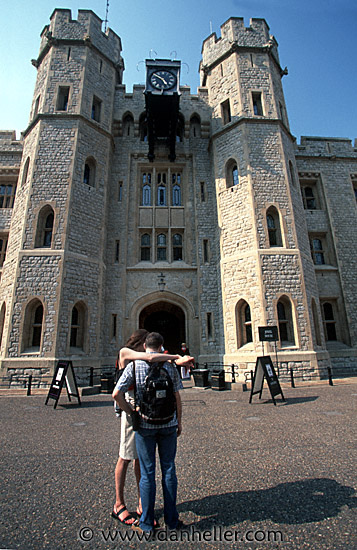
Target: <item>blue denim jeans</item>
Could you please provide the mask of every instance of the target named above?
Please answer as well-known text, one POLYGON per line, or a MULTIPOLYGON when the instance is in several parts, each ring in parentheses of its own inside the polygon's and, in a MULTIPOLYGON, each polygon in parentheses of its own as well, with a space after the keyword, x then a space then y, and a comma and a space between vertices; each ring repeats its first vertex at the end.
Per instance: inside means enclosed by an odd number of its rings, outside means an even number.
POLYGON ((145 531, 151 531, 154 526, 154 513, 156 490, 155 474, 156 452, 157 445, 161 467, 163 495, 164 501, 164 519, 167 526, 171 529, 176 528, 178 521, 178 514, 176 506, 177 486, 177 480, 175 466, 175 460, 177 445, 177 427, 172 427, 166 428, 156 427, 152 429, 140 428, 135 434, 136 446, 140 464, 141 474, 140 485, 139 485, 142 504, 142 514, 140 520, 140 527, 145 531))

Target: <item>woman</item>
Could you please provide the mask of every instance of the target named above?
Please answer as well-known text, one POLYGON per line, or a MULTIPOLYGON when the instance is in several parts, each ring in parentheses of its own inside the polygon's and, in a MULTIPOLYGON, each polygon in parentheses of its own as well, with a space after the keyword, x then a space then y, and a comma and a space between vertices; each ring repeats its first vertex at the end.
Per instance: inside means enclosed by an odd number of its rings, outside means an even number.
MULTIPOLYGON (((118 520, 125 525, 132 525, 136 519, 127 510, 124 499, 124 488, 127 470, 130 461, 133 460, 135 474, 138 490, 138 500, 137 515, 140 516, 141 512, 141 507, 139 487, 140 475, 140 467, 135 444, 135 433, 132 427, 132 419, 123 411, 121 415, 121 428, 119 458, 116 466, 115 473, 116 500, 113 508, 112 517, 118 520)), ((145 353, 143 344, 148 333, 145 329, 139 329, 132 334, 124 347, 120 350, 119 355, 118 368, 121 369, 125 368, 129 362, 136 360, 144 360, 148 362, 157 362, 171 360, 185 363, 193 358, 182 358, 178 355, 145 353)), ((134 399, 134 395, 133 388, 129 388, 126 398, 133 403, 134 399)))

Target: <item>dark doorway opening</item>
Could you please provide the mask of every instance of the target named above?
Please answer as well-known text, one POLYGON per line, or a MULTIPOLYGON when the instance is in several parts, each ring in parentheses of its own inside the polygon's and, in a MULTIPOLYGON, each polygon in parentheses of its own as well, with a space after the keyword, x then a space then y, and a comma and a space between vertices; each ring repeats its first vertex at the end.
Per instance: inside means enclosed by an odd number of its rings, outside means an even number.
POLYGON ((161 301, 146 307, 141 311, 139 319, 139 327, 144 328, 150 332, 158 332, 164 337, 164 347, 171 353, 180 353, 181 343, 185 341, 185 314, 181 308, 173 304, 167 302, 161 301))

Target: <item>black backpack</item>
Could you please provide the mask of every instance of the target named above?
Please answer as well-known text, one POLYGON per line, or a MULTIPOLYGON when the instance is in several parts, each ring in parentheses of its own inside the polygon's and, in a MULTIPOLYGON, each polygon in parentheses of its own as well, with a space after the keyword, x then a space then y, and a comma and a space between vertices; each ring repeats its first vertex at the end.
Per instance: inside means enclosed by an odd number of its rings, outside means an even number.
POLYGON ((162 365, 162 363, 153 363, 150 367, 145 380, 145 384, 142 399, 140 405, 140 416, 146 423, 159 425, 168 423, 173 419, 176 409, 176 400, 173 387, 173 382, 167 370, 162 365))

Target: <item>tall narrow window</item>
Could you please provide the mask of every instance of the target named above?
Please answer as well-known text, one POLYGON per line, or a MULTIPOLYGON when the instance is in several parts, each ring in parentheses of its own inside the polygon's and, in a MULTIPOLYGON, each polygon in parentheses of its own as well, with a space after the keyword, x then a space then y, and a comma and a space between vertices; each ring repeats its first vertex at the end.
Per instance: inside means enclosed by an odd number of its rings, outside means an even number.
POLYGON ((295 344, 294 327, 293 322, 291 302, 287 296, 283 296, 279 301, 277 305, 278 322, 280 343, 282 347, 290 346, 294 346, 295 344))
POLYGON ((95 187, 96 173, 96 163, 92 156, 86 159, 84 167, 83 179, 83 183, 91 187, 95 187))
POLYGON ((252 92, 253 111, 255 116, 263 116, 262 96, 261 92, 252 92))
POLYGON ((71 323, 71 324, 70 347, 77 347, 78 334, 79 330, 79 314, 78 309, 75 305, 72 310, 71 323))
POLYGON ((236 316, 237 338, 237 347, 239 348, 253 341, 252 324, 251 316, 251 312, 249 304, 245 300, 240 300, 236 307, 236 316))
POLYGON ((142 176, 142 206, 150 206, 151 204, 151 183, 152 177, 151 173, 143 173, 142 176))
POLYGON ((181 206, 181 174, 177 173, 173 173, 172 176, 172 206, 181 206))
POLYGON ((161 233, 162 234, 157 235, 157 261, 166 261, 167 257, 167 252, 166 235, 161 233))
POLYGON ((239 181, 239 177, 237 164, 232 167, 232 176, 233 186, 238 185, 239 181))
POLYGON ((133 137, 134 135, 134 119, 131 113, 127 113, 123 118, 123 137, 133 137))
POLYGON ((231 122, 231 116, 230 103, 228 98, 227 100, 222 103, 221 106, 221 113, 223 124, 225 125, 231 122))
POLYGON ((205 182, 200 182, 200 192, 201 202, 205 202, 206 200, 206 187, 205 182))
POLYGON ((40 300, 36 298, 31 301, 26 307, 24 317, 24 323, 22 333, 22 337, 21 352, 36 352, 40 351, 43 326, 43 316, 44 310, 43 305, 40 300))
POLYGON ((266 217, 268 230, 269 244, 271 247, 278 246, 283 246, 280 225, 279 213, 275 207, 270 207, 267 211, 267 215, 266 217))
POLYGON ((71 317, 70 338, 70 348, 78 348, 84 351, 87 316, 87 310, 86 305, 82 302, 77 302, 72 309, 71 317))
POLYGON ((162 173, 158 173, 157 176, 157 206, 165 206, 167 205, 166 192, 166 173, 164 172, 162 173))
POLYGON ((112 314, 112 339, 115 339, 117 336, 117 314, 112 314))
POLYGON ((232 159, 229 159, 225 167, 226 183, 226 187, 229 188, 235 186, 239 184, 239 173, 238 166, 236 160, 232 159))
POLYGON ((60 86, 58 90, 57 102, 56 109, 58 111, 67 111, 68 109, 68 104, 70 88, 69 86, 60 86))
POLYGON ((39 304, 36 308, 34 312, 34 317, 32 327, 32 347, 37 348, 39 348, 41 343, 42 326, 43 314, 43 305, 39 304))
POLYGON ((100 122, 101 118, 101 109, 102 101, 98 98, 95 96, 93 97, 91 113, 91 118, 97 122, 100 122))
POLYGON ((209 261, 209 244, 208 239, 204 239, 203 242, 203 259, 204 263, 208 263, 209 261))
POLYGON ((45 220, 44 228, 44 232, 43 247, 51 248, 53 230, 54 216, 53 212, 50 212, 47 216, 45 220))
POLYGON ((6 308, 6 304, 7 303, 3 302, 0 312, 0 348, 1 348, 3 333, 4 326, 5 320, 6 308))
POLYGON ((50 248, 52 244, 53 231, 54 223, 54 211, 50 205, 45 205, 40 211, 38 215, 36 235, 35 236, 35 248, 50 248))
POLYGON ((198 115, 193 115, 190 120, 190 136, 195 138, 197 137, 201 137, 201 123, 200 119, 198 115))
POLYGON ((146 233, 141 236, 141 261, 150 261, 151 259, 151 239, 149 234, 146 233))
POLYGON ((24 167, 23 172, 21 183, 24 184, 27 182, 28 174, 29 170, 30 158, 29 156, 26 160, 24 167))
POLYGON ((148 125, 146 115, 146 113, 144 113, 140 116, 139 120, 139 124, 140 140, 143 141, 148 141, 148 125))
POLYGON ((119 263, 120 251, 120 242, 121 241, 117 240, 115 242, 115 252, 114 259, 115 263, 119 263))
POLYGON ((118 202, 122 202, 123 183, 120 180, 118 183, 118 202))
POLYGON ((183 259, 182 248, 182 235, 178 233, 173 235, 172 241, 173 247, 173 261, 180 261, 183 259))
POLYGON ((314 264, 317 265, 323 265, 325 264, 325 260, 324 249, 321 238, 311 238, 310 243, 311 252, 314 264))
POLYGON ((4 235, 0 235, 0 267, 2 267, 4 263, 6 257, 6 253, 8 240, 8 236, 3 234, 4 235))
POLYGON ((207 335, 208 339, 211 339, 212 337, 213 332, 212 321, 212 314, 211 312, 207 312, 206 314, 207 330, 207 335))
POLYGON ((336 323, 333 304, 329 302, 325 302, 322 307, 325 336, 327 341, 336 341, 337 339, 336 327, 336 323))
POLYGON ((36 99, 34 109, 33 117, 34 119, 37 115, 39 110, 40 98, 40 94, 36 99))

